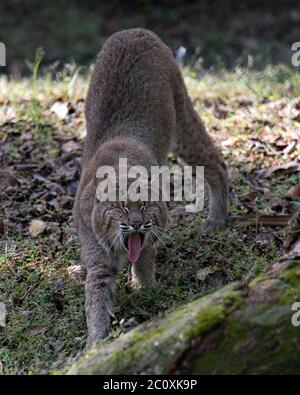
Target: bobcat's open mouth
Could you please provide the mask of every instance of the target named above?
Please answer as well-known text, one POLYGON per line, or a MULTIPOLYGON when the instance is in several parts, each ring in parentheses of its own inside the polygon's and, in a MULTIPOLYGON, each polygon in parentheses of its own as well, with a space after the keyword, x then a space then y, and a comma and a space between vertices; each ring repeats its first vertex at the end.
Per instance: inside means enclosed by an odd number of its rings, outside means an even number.
POLYGON ((130 235, 125 235, 124 239, 124 243, 126 248, 128 252, 128 258, 130 262, 135 263, 139 258, 142 248, 144 242, 145 236, 143 233, 135 232, 133 233, 128 234, 130 235))

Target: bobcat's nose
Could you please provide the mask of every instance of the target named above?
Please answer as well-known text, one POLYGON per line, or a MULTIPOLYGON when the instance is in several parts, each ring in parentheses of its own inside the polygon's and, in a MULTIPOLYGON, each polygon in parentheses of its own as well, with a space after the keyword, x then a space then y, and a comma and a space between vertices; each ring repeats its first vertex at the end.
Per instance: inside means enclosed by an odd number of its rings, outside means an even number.
POLYGON ((131 221, 130 220, 130 224, 134 229, 138 230, 141 226, 142 225, 142 221, 138 219, 136 219, 131 221))

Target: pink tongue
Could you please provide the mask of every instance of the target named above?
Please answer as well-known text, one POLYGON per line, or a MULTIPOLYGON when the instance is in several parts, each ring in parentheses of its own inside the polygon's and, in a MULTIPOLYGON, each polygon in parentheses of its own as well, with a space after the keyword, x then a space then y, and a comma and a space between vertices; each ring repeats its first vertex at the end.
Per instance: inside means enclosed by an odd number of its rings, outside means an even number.
POLYGON ((128 253, 128 257, 129 261, 133 263, 137 262, 141 252, 141 238, 139 234, 140 233, 132 233, 129 235, 128 242, 128 249, 129 249, 128 253))

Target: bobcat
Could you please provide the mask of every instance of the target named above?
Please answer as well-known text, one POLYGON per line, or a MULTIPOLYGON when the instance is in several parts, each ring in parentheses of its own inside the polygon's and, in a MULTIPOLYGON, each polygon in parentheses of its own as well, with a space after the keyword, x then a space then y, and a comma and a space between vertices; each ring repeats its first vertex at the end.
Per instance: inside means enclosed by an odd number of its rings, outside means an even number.
POLYGON ((166 164, 167 152, 175 141, 179 154, 191 165, 203 165, 210 192, 209 215, 203 226, 203 230, 214 230, 225 226, 227 219, 228 184, 226 166, 218 150, 207 133, 190 100, 179 69, 169 48, 153 33, 143 29, 137 28, 122 31, 114 34, 107 40, 97 58, 92 75, 86 101, 86 114, 87 134, 82 161, 82 173, 75 200, 74 211, 75 225, 78 231, 81 247, 81 258, 87 269, 87 274, 85 287, 86 299, 85 305, 88 333, 87 347, 97 339, 106 337, 109 333, 112 310, 112 298, 115 286, 115 279, 122 257, 127 256, 131 264, 132 282, 137 287, 155 285, 154 265, 157 240, 155 229, 165 229, 167 222, 167 208, 164 202, 145 203, 141 202, 99 202, 96 197, 97 181, 94 177, 99 166, 106 165, 117 167, 119 158, 127 158, 129 165, 142 165, 148 169, 152 166, 166 164))

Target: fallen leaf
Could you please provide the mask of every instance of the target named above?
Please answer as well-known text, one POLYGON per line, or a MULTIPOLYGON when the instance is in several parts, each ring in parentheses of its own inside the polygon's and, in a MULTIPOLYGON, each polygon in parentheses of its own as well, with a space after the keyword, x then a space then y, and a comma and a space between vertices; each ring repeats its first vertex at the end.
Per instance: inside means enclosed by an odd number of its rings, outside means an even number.
POLYGON ((199 212, 199 208, 193 203, 189 204, 185 206, 185 211, 188 213, 194 213, 199 212))
POLYGON ((35 335, 42 334, 46 333, 49 329, 49 327, 45 326, 41 327, 36 327, 28 330, 27 333, 30 335, 35 335))
POLYGON ((300 184, 297 185, 292 187, 288 190, 287 195, 288 196, 292 198, 300 199, 300 184))
POLYGON ((238 138, 231 136, 229 138, 221 142, 221 145, 225 147, 235 146, 238 141, 238 138))
POLYGON ((79 279, 83 279, 85 275, 85 268, 80 265, 72 265, 68 267, 67 268, 67 269, 70 279, 74 279, 78 278, 79 279))
POLYGON ((217 101, 214 106, 213 115, 218 119, 223 119, 227 118, 228 114, 233 111, 232 109, 224 105, 220 104, 217 101))
POLYGON ((5 123, 13 120, 14 119, 16 115, 16 111, 12 108, 8 106, 2 106, 0 113, 0 126, 4 125, 5 123))
POLYGON ((70 140, 70 141, 62 145, 62 151, 65 153, 67 153, 71 152, 76 151, 80 148, 80 146, 76 141, 72 140, 70 140))
POLYGON ((238 105, 242 107, 246 107, 252 105, 253 103, 253 99, 252 101, 249 97, 245 96, 240 96, 238 97, 237 97, 235 101, 237 101, 235 102, 239 104, 238 105))
POLYGON ((289 173, 299 172, 300 170, 300 163, 296 161, 295 161, 284 164, 275 166, 272 166, 268 168, 260 170, 258 170, 255 172, 259 177, 266 178, 272 174, 276 172, 283 171, 289 173))
POLYGON ((46 224, 44 221, 36 219, 33 219, 30 224, 29 228, 29 232, 31 236, 36 237, 43 232, 46 226, 46 224))
POLYGON ((68 114, 69 110, 67 104, 62 102, 57 101, 51 106, 50 111, 55 113, 58 117, 59 119, 63 120, 68 114))
POLYGON ((15 174, 11 169, 7 168, 6 169, 0 170, 0 174, 1 188, 5 189, 6 188, 9 186, 11 186, 15 187, 21 184, 21 183, 17 178, 15 174))
POLYGON ((293 216, 289 215, 261 215, 257 216, 251 215, 236 215, 230 217, 230 222, 238 222, 243 223, 247 225, 252 225, 256 226, 260 224, 260 225, 271 226, 286 226, 291 218, 293 216))
POLYGON ((290 154, 296 149, 298 142, 295 138, 294 140, 292 140, 288 146, 282 151, 283 154, 288 155, 290 154))

